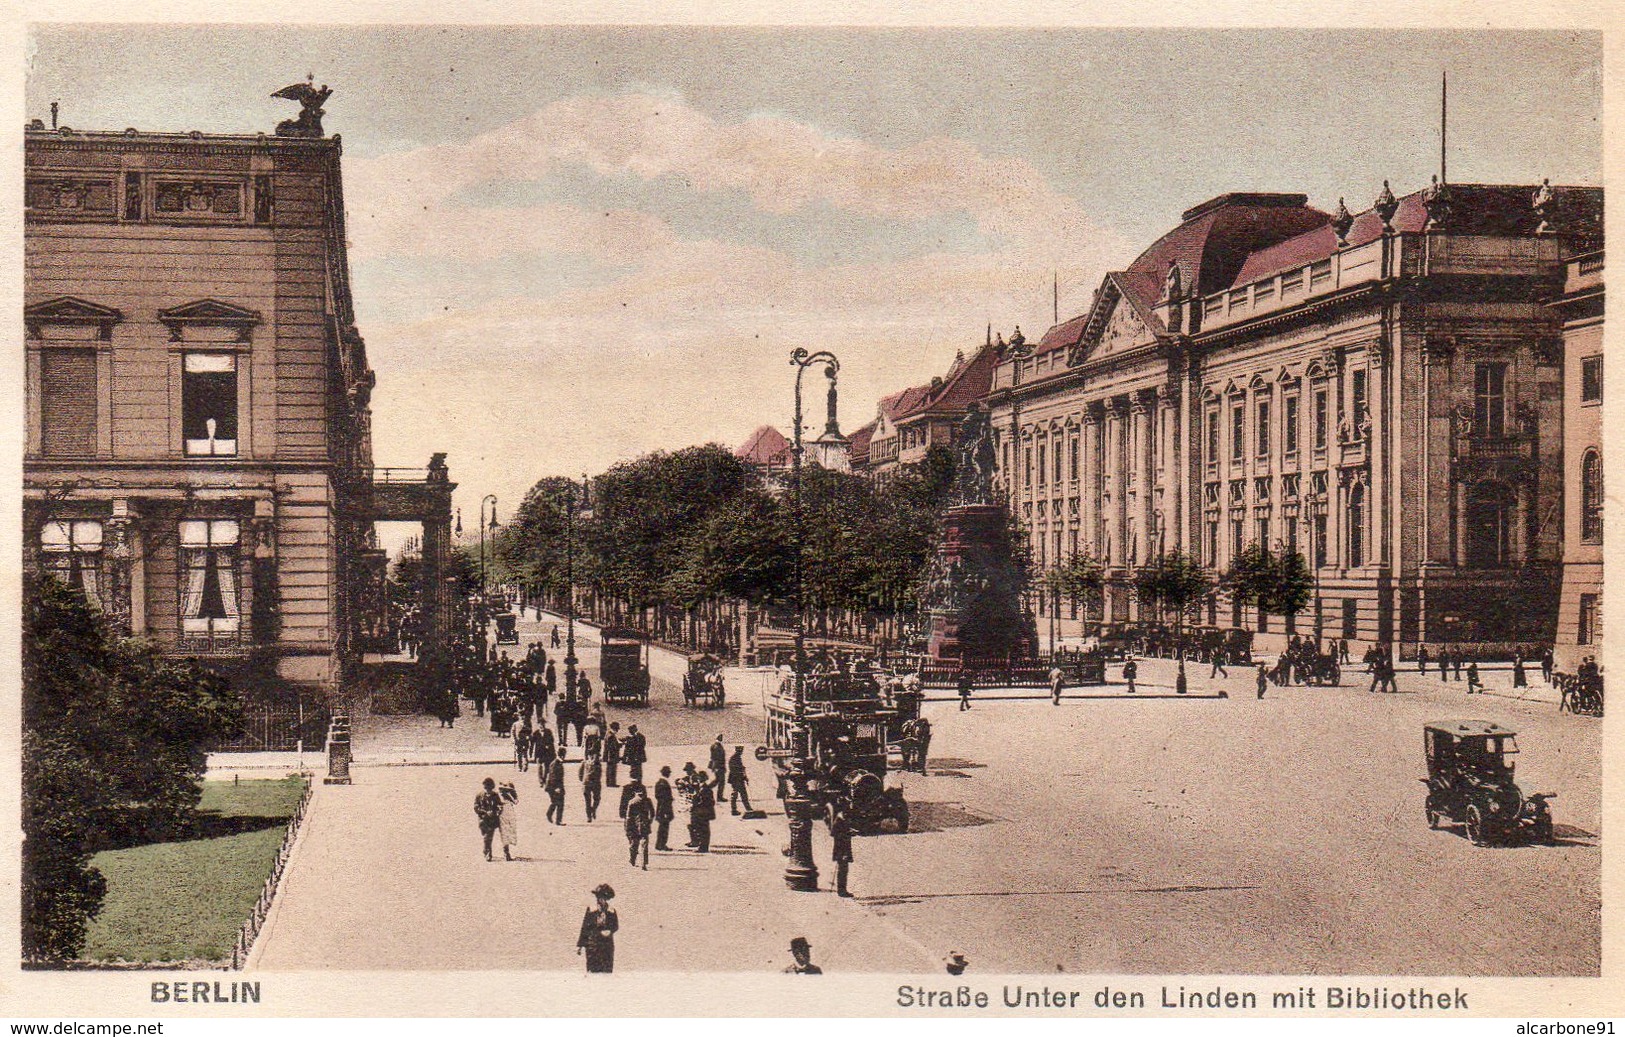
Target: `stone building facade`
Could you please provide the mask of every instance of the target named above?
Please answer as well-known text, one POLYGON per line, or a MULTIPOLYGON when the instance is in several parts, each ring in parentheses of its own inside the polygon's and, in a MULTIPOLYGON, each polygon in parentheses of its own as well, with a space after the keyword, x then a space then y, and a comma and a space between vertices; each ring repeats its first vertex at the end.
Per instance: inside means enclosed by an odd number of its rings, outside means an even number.
POLYGON ((1253 543, 1301 553, 1311 563, 1315 584, 1310 608, 1296 617, 1257 615, 1215 592, 1200 610, 1207 625, 1248 627, 1274 638, 1292 632, 1402 646, 1449 642, 1486 646, 1549 641, 1554 633, 1563 542, 1563 349, 1561 321, 1544 302, 1562 282, 1565 258, 1599 232, 1600 190, 1448 184, 1395 199, 1385 186, 1375 205, 1359 214, 1320 212, 1298 194, 1229 194, 1196 207, 1128 267, 1105 276, 1088 311, 1003 354, 990 393, 1001 486, 1027 533, 1038 571, 1080 552, 1103 564, 1108 586, 1098 606, 1063 604, 1062 633, 1076 637, 1095 624, 1155 620, 1133 599, 1133 574, 1164 551, 1181 550, 1218 575, 1253 543))
POLYGON ((1586 656, 1598 656, 1602 632, 1604 507, 1602 436, 1604 292, 1604 256, 1600 250, 1571 258, 1562 294, 1552 305, 1563 321, 1564 363, 1564 540, 1562 585, 1554 656, 1557 669, 1571 674, 1586 656))
POLYGON ((878 403, 876 419, 865 427, 868 438, 861 465, 853 468, 884 482, 903 466, 921 463, 932 446, 952 448, 958 426, 971 404, 985 399, 1003 343, 996 345, 990 340, 968 358, 961 352, 945 376, 932 378, 930 382, 886 396, 878 403))
MULTIPOLYGON (((373 528, 375 518, 369 400, 375 378, 354 321, 346 253, 339 137, 46 131, 37 126, 26 132, 25 319, 26 371, 25 560, 78 584, 117 627, 265 686, 330 691, 358 656, 365 601, 381 601, 373 528)), ((413 492, 449 513, 450 485, 442 464, 415 474, 416 488, 385 488, 396 511, 438 515, 438 508, 404 507, 392 499, 413 492)))

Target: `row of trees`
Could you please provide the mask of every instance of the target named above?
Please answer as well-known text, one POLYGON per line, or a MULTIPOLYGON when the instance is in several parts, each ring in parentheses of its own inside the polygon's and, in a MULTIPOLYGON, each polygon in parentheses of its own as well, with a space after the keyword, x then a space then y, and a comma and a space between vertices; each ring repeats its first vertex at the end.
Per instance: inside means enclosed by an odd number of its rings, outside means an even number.
MULTIPOLYGON (((1160 615, 1185 619, 1210 593, 1221 588, 1235 601, 1269 614, 1295 616, 1310 604, 1314 576, 1301 554, 1254 543, 1243 550, 1228 571, 1215 578, 1191 556, 1177 550, 1162 554, 1137 570, 1133 582, 1136 596, 1160 615)), ((1106 582, 1102 564, 1084 554, 1076 554, 1044 573, 1043 588, 1057 602, 1063 599, 1098 604, 1106 582)))
MULTIPOLYGON (((646 455, 617 465, 584 486, 557 477, 539 481, 495 539, 493 576, 555 602, 566 594, 566 530, 573 527, 575 583, 599 602, 606 618, 623 621, 652 608, 717 615, 724 604, 742 601, 769 610, 791 606, 797 529, 788 488, 765 480, 727 449, 714 444, 646 455), (566 521, 570 500, 579 508, 573 524, 566 521)), ((923 463, 884 483, 808 465, 803 474, 804 527, 801 531, 805 603, 810 612, 825 619, 844 613, 908 614, 914 610, 952 478, 952 457, 938 448, 923 463)))

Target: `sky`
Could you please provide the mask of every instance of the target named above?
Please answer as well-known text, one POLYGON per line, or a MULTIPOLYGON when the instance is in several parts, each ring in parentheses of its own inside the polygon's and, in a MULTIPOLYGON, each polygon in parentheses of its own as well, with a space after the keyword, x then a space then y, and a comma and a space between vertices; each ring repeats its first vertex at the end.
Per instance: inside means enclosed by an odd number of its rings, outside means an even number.
MULTIPOLYGON (((591 473, 648 451, 708 442, 737 446, 760 424, 791 425, 793 348, 830 349, 841 358, 841 427, 850 432, 873 418, 878 397, 931 378, 994 331, 1038 336, 1051 324, 1057 284, 1061 320, 1084 310, 1103 273, 1125 267, 1189 207, 1226 191, 1301 191, 1318 207, 1367 208, 1386 178, 1397 193, 1421 188, 1439 168, 1439 74, 1450 74, 1449 177, 1456 182, 1601 184, 1601 36, 1582 32, 856 29, 34 25, 28 44, 27 115, 47 119, 51 100, 73 128, 266 133, 298 108, 269 94, 310 74, 332 88, 324 128, 341 136, 355 308, 375 371, 374 450, 378 465, 414 466, 445 450, 470 528, 482 494, 497 493, 501 519, 539 477, 591 473)), ((821 385, 807 403, 821 429, 821 385)))

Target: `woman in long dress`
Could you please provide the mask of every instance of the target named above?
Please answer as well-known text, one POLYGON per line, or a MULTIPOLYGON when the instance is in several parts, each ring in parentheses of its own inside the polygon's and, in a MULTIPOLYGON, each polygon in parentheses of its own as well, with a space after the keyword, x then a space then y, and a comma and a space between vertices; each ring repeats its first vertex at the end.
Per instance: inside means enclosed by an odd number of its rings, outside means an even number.
POLYGON ((515 785, 510 782, 501 784, 498 790, 502 805, 499 821, 499 834, 506 859, 512 860, 512 851, 518 848, 519 834, 518 830, 517 791, 515 785))

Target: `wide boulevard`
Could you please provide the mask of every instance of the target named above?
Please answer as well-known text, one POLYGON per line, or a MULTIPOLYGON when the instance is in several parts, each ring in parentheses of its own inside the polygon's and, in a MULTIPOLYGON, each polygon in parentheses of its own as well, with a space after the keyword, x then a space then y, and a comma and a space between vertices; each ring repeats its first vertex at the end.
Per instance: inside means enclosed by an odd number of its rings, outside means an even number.
MULTIPOLYGON (((750 971, 782 968, 790 936, 806 935, 825 971, 940 971, 944 955, 960 950, 978 972, 1281 973, 1480 975, 1597 975, 1600 962, 1600 720, 1559 714, 1551 701, 1514 698, 1505 672, 1491 672, 1486 696, 1405 671, 1397 695, 1370 694, 1353 666, 1340 689, 1274 688, 1258 701, 1248 667, 1214 681, 1193 666, 1190 698, 1173 697, 1171 663, 1143 661, 1139 697, 1112 686, 1107 697, 976 699, 968 712, 947 698, 925 706, 935 728, 928 776, 908 776, 913 831, 857 839, 851 898, 788 891, 782 882, 785 821, 766 765, 751 760, 753 796, 769 816, 744 822, 721 806, 710 856, 688 852, 681 806, 669 854, 654 853, 648 872, 630 868, 611 788, 598 821, 587 825, 572 766, 565 826, 547 826, 535 770, 516 776, 508 745, 468 711, 448 733, 431 718, 360 718, 353 786, 322 786, 251 966, 264 969, 581 969, 574 938, 592 886, 608 880, 618 892, 617 970, 750 971), (1422 723, 1460 718, 1490 719, 1519 731, 1518 780, 1526 792, 1554 792, 1559 846, 1476 848, 1456 829, 1430 830, 1423 816, 1422 723), (520 860, 484 862, 471 803, 484 776, 519 782, 520 860)), ((720 732, 728 746, 760 744, 765 674, 732 670, 726 710, 686 709, 678 691, 681 657, 656 651, 651 708, 610 710, 609 717, 648 733, 653 766, 707 765, 705 745, 720 732)), ((578 653, 597 687, 597 643, 584 635, 578 653)), ((820 824, 814 846, 830 886, 829 843, 820 824)), ((528 642, 554 625, 527 621, 519 629, 528 642)))

